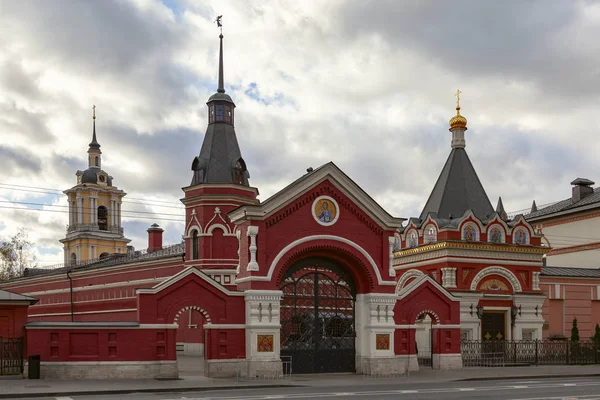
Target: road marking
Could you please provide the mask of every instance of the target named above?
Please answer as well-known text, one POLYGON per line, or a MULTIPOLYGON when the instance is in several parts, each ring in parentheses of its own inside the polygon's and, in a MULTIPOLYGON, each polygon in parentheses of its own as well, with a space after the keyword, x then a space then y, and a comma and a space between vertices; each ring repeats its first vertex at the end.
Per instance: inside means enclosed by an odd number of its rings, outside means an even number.
POLYGON ((562 385, 566 387, 577 386, 577 384, 575 383, 566 383, 562 385))
POLYGON ((459 391, 474 391, 477 389, 475 388, 459 388, 459 391))
POLYGON ((519 386, 513 386, 514 389, 525 389, 529 387, 525 385, 521 385, 519 386))
POLYGON ((418 393, 418 390, 401 390, 399 391, 401 394, 405 394, 418 393))
POLYGON ((74 400, 70 397, 55 397, 55 400, 74 400))

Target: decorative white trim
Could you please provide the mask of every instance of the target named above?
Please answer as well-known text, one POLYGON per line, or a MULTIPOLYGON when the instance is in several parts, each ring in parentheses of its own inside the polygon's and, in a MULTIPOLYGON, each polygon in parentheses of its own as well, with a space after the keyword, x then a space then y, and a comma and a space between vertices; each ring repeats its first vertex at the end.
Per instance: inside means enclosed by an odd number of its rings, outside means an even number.
POLYGON ((507 229, 501 224, 497 222, 496 222, 491 225, 487 226, 486 230, 487 238, 487 242, 492 243, 506 243, 506 235, 507 229), (491 231, 495 228, 499 228, 501 236, 500 241, 501 242, 492 242, 490 235, 491 235, 491 231))
MULTIPOLYGON (((94 329, 94 330, 103 329, 119 330, 132 329, 178 329, 178 324, 142 324, 135 326, 120 326, 112 324, 111 325, 108 321, 105 325, 101 324, 97 324, 92 326, 78 326, 75 324, 71 326, 54 326, 50 325, 40 326, 25 326, 26 329, 31 330, 71 330, 94 329)), ((57 324, 61 324, 59 321, 57 324)))
POLYGON ((249 251, 250 255, 250 260, 247 266, 246 271, 259 271, 259 265, 256 260, 256 256, 258 247, 257 248, 256 238, 259 230, 259 226, 255 226, 251 225, 253 226, 248 226, 247 231, 247 235, 250 239, 249 251))
POLYGON ((534 271, 532 275, 532 289, 535 290, 540 290, 540 276, 541 272, 536 272, 534 271))
POLYGON ((199 225, 193 224, 195 225, 190 226, 190 228, 188 229, 186 238, 193 238, 193 232, 194 230, 198 232, 198 236, 201 236, 203 233, 201 228, 199 225))
POLYGON ((349 197, 356 205, 362 205, 361 209, 382 227, 386 230, 391 230, 402 227, 402 223, 407 219, 392 217, 376 202, 369 196, 353 181, 338 168, 335 164, 330 162, 316 169, 305 178, 300 180, 286 189, 280 191, 260 205, 254 206, 244 205, 232 211, 228 214, 233 223, 246 217, 263 219, 268 217, 290 201, 326 180, 328 180, 337 188, 349 197))
POLYGON ((194 310, 199 312, 203 315, 209 325, 211 323, 211 319, 209 314, 205 310, 198 306, 187 306, 185 307, 179 311, 177 313, 174 318, 174 324, 177 324, 179 318, 182 313, 189 310, 189 311, 194 310))
POLYGON ((209 323, 204 325, 203 324, 203 328, 207 330, 210 329, 246 329, 247 326, 244 324, 215 324, 209 323))
POLYGON ((329 196, 324 195, 316 198, 313 202, 311 208, 311 214, 317 223, 323 226, 330 226, 334 225, 337 221, 339 217, 341 211, 339 206, 336 200, 329 196), (319 201, 323 201, 324 200, 331 201, 334 205, 336 210, 336 214, 331 222, 324 222, 320 221, 318 217, 315 213, 315 207, 319 201))
POLYGON ((206 231, 206 232, 201 235, 202 236, 213 236, 213 232, 216 228, 220 228, 223 232, 223 236, 235 236, 235 234, 230 232, 230 231, 229 227, 223 224, 219 223, 215 223, 211 225, 210 225, 206 231))
POLYGON ((425 274, 417 278, 410 283, 406 286, 401 289, 397 294, 399 299, 403 299, 427 281, 430 282, 442 293, 451 301, 459 301, 459 299, 453 295, 430 276, 425 274))
POLYGON ((482 269, 476 274, 471 283, 470 288, 471 291, 476 291, 479 284, 483 278, 489 275, 498 275, 503 277, 507 279, 512 286, 515 293, 522 291, 522 287, 516 276, 509 270, 503 267, 499 266, 492 266, 482 269))
POLYGON ((389 276, 391 277, 395 277, 395 271, 393 267, 394 253, 394 246, 396 239, 395 234, 394 236, 390 236, 388 237, 389 257, 389 276))
POLYGON ((442 276, 442 285, 446 288, 456 288, 457 286, 457 268, 453 267, 447 267, 445 268, 441 268, 442 276))
POLYGON ((402 274, 396 286, 396 291, 397 295, 399 293, 401 289, 403 289, 407 282, 409 280, 413 278, 417 278, 425 274, 421 270, 411 269, 402 274))
MULTIPOLYGON (((137 308, 130 309, 124 309, 102 310, 94 311, 76 312, 72 313, 75 315, 96 314, 102 314, 107 313, 107 314, 119 312, 138 312, 137 308)), ((29 318, 34 317, 61 316, 67 316, 72 314, 69 312, 64 312, 62 313, 56 313, 34 314, 29 314, 28 316, 29 318)), ((67 304, 66 302, 61 304, 67 304)), ((45 303, 44 306, 48 306, 45 303)))
POLYGON ((419 312, 416 317, 418 317, 421 315, 426 314, 430 316, 431 317, 432 315, 435 319, 436 323, 436 325, 440 325, 441 322, 440 321, 439 315, 432 310, 428 309, 424 309, 419 312))
POLYGON ((342 237, 333 235, 313 235, 301 238, 294 241, 289 244, 279 252, 270 265, 267 276, 253 276, 237 279, 235 283, 240 283, 248 281, 271 281, 274 272, 277 265, 284 255, 297 246, 306 242, 322 240, 328 240, 337 241, 348 245, 359 251, 366 259, 376 274, 378 285, 384 285, 395 286, 396 282, 392 280, 392 281, 383 280, 375 262, 369 253, 363 248, 352 241, 342 237))
POLYGON ((194 267, 189 267, 177 274, 166 280, 158 284, 151 288, 141 289, 137 289, 136 292, 138 294, 155 294, 174 284, 188 276, 193 274, 199 277, 222 292, 229 296, 242 296, 245 294, 243 292, 231 291, 216 282, 216 281, 194 267))

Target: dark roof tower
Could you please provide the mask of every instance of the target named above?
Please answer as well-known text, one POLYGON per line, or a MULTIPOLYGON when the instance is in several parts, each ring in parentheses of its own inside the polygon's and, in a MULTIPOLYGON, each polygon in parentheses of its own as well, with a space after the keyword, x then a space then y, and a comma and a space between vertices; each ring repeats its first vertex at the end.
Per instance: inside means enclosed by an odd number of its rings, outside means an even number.
POLYGON ((501 197, 499 197, 497 206, 496 208, 496 212, 502 220, 506 221, 508 218, 507 214, 503 205, 503 203, 501 197))
POLYGON ((472 210, 476 217, 482 220, 487 219, 494 211, 485 191, 465 150, 465 139, 464 135, 467 128, 467 119, 460 114, 459 96, 461 92, 457 91, 456 115, 449 122, 452 135, 451 145, 452 149, 450 154, 420 216, 421 221, 425 219, 429 213, 434 213, 439 218, 445 219, 452 218, 458 218, 464 215, 467 210, 472 210))
MULTIPOLYGON (((223 73, 223 36, 221 31, 220 37, 218 91, 210 97, 207 103, 208 109, 208 125, 199 156, 195 157, 192 164, 193 176, 191 185, 218 183, 234 184, 249 187, 249 175, 239 147, 234 127, 234 113, 235 105, 230 96, 225 93, 223 73)), ((217 21, 221 28, 220 17, 217 21)))

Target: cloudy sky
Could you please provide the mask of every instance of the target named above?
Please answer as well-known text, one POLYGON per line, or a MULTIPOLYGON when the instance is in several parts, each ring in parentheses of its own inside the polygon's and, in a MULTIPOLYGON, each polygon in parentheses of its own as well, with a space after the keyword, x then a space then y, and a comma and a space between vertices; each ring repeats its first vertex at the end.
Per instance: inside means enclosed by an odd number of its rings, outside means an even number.
POLYGON ((86 154, 92 131, 91 107, 97 105, 97 131, 103 154, 103 168, 114 177, 114 184, 128 192, 123 208, 125 232, 137 249, 147 247, 145 228, 157 221, 165 230, 165 243, 179 242, 183 228, 182 188, 191 182, 191 160, 199 152, 207 123, 205 102, 216 89, 218 38, 215 16, 223 14, 226 89, 236 103, 236 132, 254 184, 265 199, 312 167, 333 161, 393 215, 407 218, 419 214, 450 151, 449 119, 454 114, 456 88, 462 89, 461 108, 468 121, 467 150, 493 205, 501 195, 509 212, 555 201, 571 196, 569 182, 578 176, 600 181, 599 134, 600 112, 600 3, 592 1, 557 1, 298 0, 101 0, 0 0, 0 240, 25 227, 35 244, 40 266, 63 261, 60 240, 68 222, 63 191, 76 183, 75 171, 87 167, 86 154))

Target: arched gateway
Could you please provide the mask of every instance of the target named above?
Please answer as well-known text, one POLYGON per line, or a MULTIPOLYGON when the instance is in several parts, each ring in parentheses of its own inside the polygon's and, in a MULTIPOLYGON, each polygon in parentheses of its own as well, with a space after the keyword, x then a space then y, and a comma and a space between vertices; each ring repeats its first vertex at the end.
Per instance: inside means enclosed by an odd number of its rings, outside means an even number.
POLYGON ((292 356, 294 373, 349 372, 354 372, 356 351, 355 346, 355 311, 356 291, 354 282, 341 265, 328 259, 319 257, 311 257, 296 262, 287 271, 280 284, 283 295, 281 302, 281 356, 292 356))

